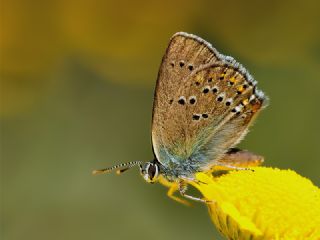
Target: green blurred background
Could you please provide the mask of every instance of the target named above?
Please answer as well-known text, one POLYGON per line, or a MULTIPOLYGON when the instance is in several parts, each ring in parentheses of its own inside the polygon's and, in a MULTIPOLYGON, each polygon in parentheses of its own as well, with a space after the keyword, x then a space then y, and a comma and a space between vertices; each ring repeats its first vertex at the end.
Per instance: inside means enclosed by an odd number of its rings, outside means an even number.
POLYGON ((271 104, 261 115, 250 133, 239 146, 266 156, 265 165, 295 170, 319 186, 320 80, 320 14, 318 1, 159 1, 108 1, 104 0, 84 1, 66 0, 62 1, 45 1, 1 0, 1 226, 1 240, 73 239, 220 239, 209 218, 205 206, 195 203, 193 208, 187 208, 167 198, 165 188, 160 185, 146 185, 135 169, 121 176, 109 175, 93 177, 90 172, 94 169, 132 160, 150 160, 152 156, 150 134, 153 94, 158 68, 169 39, 176 31, 184 31, 196 34, 211 42, 221 52, 233 56, 247 67, 259 82, 259 86, 270 96, 271 104))

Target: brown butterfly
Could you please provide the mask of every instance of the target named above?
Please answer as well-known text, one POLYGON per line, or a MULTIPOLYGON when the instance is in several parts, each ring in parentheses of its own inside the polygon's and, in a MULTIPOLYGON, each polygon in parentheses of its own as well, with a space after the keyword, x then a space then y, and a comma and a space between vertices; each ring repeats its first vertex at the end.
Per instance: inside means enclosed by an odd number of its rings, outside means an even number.
POLYGON ((267 98, 264 93, 256 88, 257 83, 244 67, 231 57, 222 55, 206 41, 197 36, 178 31, 171 39, 162 61, 158 75, 154 98, 152 129, 152 137, 153 149, 155 157, 152 161, 144 163, 138 161, 121 164, 108 168, 94 171, 94 174, 109 172, 116 169, 119 174, 136 165, 140 165, 140 173, 147 182, 153 183, 158 181, 169 187, 168 196, 182 203, 187 202, 173 195, 178 190, 182 195, 190 199, 203 201, 198 198, 186 194, 188 180, 193 180, 196 172, 211 172, 218 166, 227 169, 242 169, 246 167, 260 165, 263 161, 263 157, 254 154, 247 151, 238 150, 234 148, 246 134, 249 127, 262 108, 266 106, 267 98))

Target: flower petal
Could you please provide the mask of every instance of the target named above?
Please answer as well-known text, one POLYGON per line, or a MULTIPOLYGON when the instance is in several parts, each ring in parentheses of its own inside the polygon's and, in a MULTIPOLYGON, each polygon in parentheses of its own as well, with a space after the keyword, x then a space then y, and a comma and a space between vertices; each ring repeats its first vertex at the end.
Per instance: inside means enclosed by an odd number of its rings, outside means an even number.
POLYGON ((219 177, 213 177, 207 174, 201 173, 196 174, 197 182, 189 182, 201 192, 206 199, 214 201, 208 205, 211 218, 221 233, 230 239, 320 239, 320 191, 318 187, 313 185, 311 181, 290 170, 284 170, 262 167, 255 167, 253 171, 233 171, 219 177))

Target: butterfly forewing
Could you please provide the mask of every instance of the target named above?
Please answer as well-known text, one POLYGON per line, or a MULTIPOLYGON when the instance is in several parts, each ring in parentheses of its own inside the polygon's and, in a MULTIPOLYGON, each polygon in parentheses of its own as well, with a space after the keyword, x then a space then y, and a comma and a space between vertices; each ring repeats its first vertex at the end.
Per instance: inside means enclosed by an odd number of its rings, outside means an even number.
POLYGON ((168 134, 164 129, 165 120, 173 117, 168 114, 168 109, 172 107, 173 99, 177 91, 183 83, 184 79, 199 67, 210 62, 218 62, 218 57, 219 53, 214 49, 212 48, 210 44, 194 35, 183 33, 176 33, 171 39, 168 47, 164 56, 159 70, 155 94, 153 113, 152 134, 152 138, 154 151, 159 161, 163 160, 159 152, 164 145, 162 139, 168 134))

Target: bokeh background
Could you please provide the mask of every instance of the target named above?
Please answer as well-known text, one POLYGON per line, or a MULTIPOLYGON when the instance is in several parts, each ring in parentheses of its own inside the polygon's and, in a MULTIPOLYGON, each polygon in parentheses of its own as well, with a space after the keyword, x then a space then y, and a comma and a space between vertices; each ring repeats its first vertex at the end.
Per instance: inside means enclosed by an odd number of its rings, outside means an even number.
POLYGON ((265 156, 265 165, 286 169, 291 168, 320 186, 319 172, 320 166, 319 152, 320 116, 319 100, 320 94, 320 14, 318 1, 190 1, 112 1, 101 0, 81 1, 69 0, 45 1, 1 0, 1 195, 1 240, 73 239, 221 239, 209 219, 205 206, 195 203, 193 209, 182 206, 166 197, 166 189, 160 185, 146 185, 135 169, 119 177, 114 174, 94 177, 90 174, 92 170, 121 162, 152 159, 150 132, 153 94, 158 68, 169 39, 176 31, 190 32, 205 38, 223 53, 233 56, 248 68, 271 99, 270 106, 261 114, 252 130, 240 146, 265 156))

